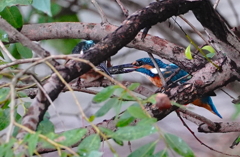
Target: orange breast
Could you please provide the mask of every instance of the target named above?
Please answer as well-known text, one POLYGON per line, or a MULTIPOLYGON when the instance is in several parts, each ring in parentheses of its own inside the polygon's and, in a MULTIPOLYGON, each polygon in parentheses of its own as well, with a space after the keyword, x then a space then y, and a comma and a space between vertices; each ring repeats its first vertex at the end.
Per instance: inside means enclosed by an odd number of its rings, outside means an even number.
POLYGON ((85 80, 85 82, 91 82, 97 80, 99 80, 97 79, 104 77, 102 75, 96 72, 92 69, 91 70, 84 74, 85 75, 80 76, 80 78, 85 80))
POLYGON ((158 87, 162 87, 162 83, 161 79, 157 76, 153 77, 149 77, 149 78, 154 85, 158 87))
POLYGON ((199 99, 197 99, 195 100, 191 103, 197 106, 205 108, 215 114, 212 110, 211 108, 208 104, 204 103, 199 99))

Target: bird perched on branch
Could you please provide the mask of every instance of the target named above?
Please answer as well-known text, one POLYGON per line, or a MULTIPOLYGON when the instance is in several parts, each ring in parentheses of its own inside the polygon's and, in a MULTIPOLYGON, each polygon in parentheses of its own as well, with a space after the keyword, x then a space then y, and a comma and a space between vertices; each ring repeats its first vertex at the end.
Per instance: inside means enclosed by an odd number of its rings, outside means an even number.
MULTIPOLYGON (((86 41, 82 41, 75 46, 72 51, 72 54, 79 54, 84 55, 87 50, 88 50, 96 44, 96 41, 90 40, 84 40, 86 41)), ((101 78, 103 78, 103 76, 92 69, 90 71, 79 77, 85 80, 87 82, 91 82, 97 80, 101 78)), ((111 76, 110 72, 109 72, 107 67, 111 66, 110 59, 107 61, 105 61, 101 63, 97 66, 100 70, 105 72, 107 75, 111 76)), ((78 82, 79 84, 79 79, 78 82)))
MULTIPOLYGON (((111 70, 111 74, 117 74, 133 72, 133 71, 141 73, 145 75, 154 85, 158 87, 162 87, 162 82, 159 76, 156 68, 155 68, 153 63, 150 58, 142 58, 132 62, 134 63, 124 64, 120 65, 111 67, 109 70, 111 70)), ((168 86, 173 87, 179 84, 181 84, 185 82, 190 79, 190 78, 189 74, 185 71, 181 69, 176 65, 171 63, 167 64, 158 59, 154 58, 159 67, 161 72, 162 72, 164 78, 166 79, 168 86)), ((205 108, 213 113, 219 117, 222 118, 222 117, 217 110, 210 96, 206 95, 203 96, 193 101, 192 104, 196 105, 197 106, 205 108)))

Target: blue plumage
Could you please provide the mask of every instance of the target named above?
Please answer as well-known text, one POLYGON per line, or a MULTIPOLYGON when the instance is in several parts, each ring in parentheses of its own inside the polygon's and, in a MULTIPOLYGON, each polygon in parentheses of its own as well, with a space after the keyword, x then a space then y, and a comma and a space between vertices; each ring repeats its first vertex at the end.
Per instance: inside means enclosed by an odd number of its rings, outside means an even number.
POLYGON ((182 83, 183 83, 190 79, 190 77, 184 77, 185 76, 189 74, 185 71, 181 69, 182 70, 178 71, 179 69, 180 68, 176 65, 171 63, 172 64, 167 64, 169 65, 165 67, 166 71, 163 72, 163 74, 164 78, 168 78, 169 77, 175 73, 175 75, 169 80, 168 84, 170 84, 178 80, 179 78, 180 80, 177 82, 182 83), (184 78, 182 78, 183 76, 184 78), (181 77, 182 79, 180 79, 181 77))
POLYGON ((201 98, 202 103, 204 104, 208 104, 210 106, 211 110, 211 112, 215 113, 215 114, 221 118, 222 118, 222 117, 218 111, 217 110, 210 96, 205 96, 201 98))
POLYGON ((80 54, 82 50, 83 53, 85 53, 85 51, 89 49, 96 44, 95 43, 93 40, 85 40, 87 41, 82 41, 76 45, 72 51, 72 54, 80 54))
MULTIPOLYGON (((121 73, 126 73, 134 71, 142 73, 148 76, 148 79, 155 85, 159 87, 163 86, 156 70, 152 61, 150 58, 141 58, 130 64, 125 64, 112 67, 114 74, 121 73), (115 69, 120 69, 118 70, 115 69)), ((178 85, 176 84, 171 84, 176 82, 177 81, 179 83, 183 83, 187 81, 192 77, 188 76, 185 76, 189 74, 188 73, 181 69, 180 71, 178 66, 172 63, 168 64, 167 64, 163 62, 159 59, 155 58, 155 60, 161 70, 164 77, 166 79, 172 76, 170 80, 166 83, 173 85, 171 87, 178 85), (174 75, 174 76, 171 75, 175 74, 174 75)), ((193 101, 192 104, 196 105, 197 106, 203 107, 207 109, 215 114, 221 118, 223 117, 218 113, 218 112, 212 101, 211 97, 209 96, 204 95, 204 96, 200 98, 193 101)))
MULTIPOLYGON (((142 58, 135 61, 140 64, 151 65, 153 68, 154 66, 154 65, 151 59, 152 58, 142 58)), ((164 68, 168 66, 169 65, 163 62, 159 59, 155 58, 156 63, 158 64, 159 68, 164 68)))
MULTIPOLYGON (((162 71, 164 78, 168 78, 169 77, 176 72, 179 68, 178 66, 172 63, 168 64, 167 64, 163 62, 159 59, 155 58, 156 63, 158 64, 159 68, 164 69, 166 70, 162 71)), ((136 60, 135 64, 138 65, 142 66, 143 65, 150 65, 153 69, 154 67, 154 65, 151 59, 149 58, 143 58, 136 60)), ((180 78, 184 77, 185 76, 189 74, 185 71, 181 69, 181 70, 174 75, 169 81, 168 84, 170 84, 174 82, 180 78)), ((143 73, 152 77, 158 76, 158 74, 157 73, 153 73, 148 69, 140 67, 141 68, 137 68, 134 70, 143 73)), ((183 83, 190 79, 189 77, 182 79, 178 82, 183 83)))
MULTIPOLYGON (((72 54, 79 54, 83 55, 86 53, 84 52, 88 50, 96 44, 96 42, 92 40, 84 40, 86 41, 82 41, 76 45, 72 51, 72 54)), ((102 70, 107 74, 110 76, 111 76, 110 72, 109 72, 106 64, 107 64, 105 60, 104 62, 100 63, 98 67, 102 70)))

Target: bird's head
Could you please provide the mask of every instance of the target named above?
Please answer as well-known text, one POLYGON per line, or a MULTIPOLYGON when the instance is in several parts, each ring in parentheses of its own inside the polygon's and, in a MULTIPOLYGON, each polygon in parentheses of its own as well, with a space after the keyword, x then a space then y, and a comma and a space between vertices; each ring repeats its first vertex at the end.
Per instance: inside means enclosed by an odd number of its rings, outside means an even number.
MULTIPOLYGON (((141 58, 131 63, 125 64, 120 65, 112 67, 109 69, 112 75, 113 74, 119 74, 132 72, 134 71, 139 72, 146 75, 150 77, 154 77, 158 75, 157 70, 154 66, 154 65, 150 58, 141 58)), ((160 68, 161 71, 163 72, 165 69, 166 66, 168 66, 159 59, 155 59, 155 60, 160 68)))
MULTIPOLYGON (((160 87, 162 86, 162 81, 161 81, 156 68, 155 68, 153 63, 150 58, 141 58, 131 63, 119 65, 117 66, 111 67, 107 70, 109 70, 111 74, 118 74, 134 72, 138 72, 145 75, 155 86, 160 87)), ((160 69, 162 73, 165 71, 167 64, 163 63, 161 60, 157 59, 155 59, 156 62, 160 68, 160 69)))
MULTIPOLYGON (((76 45, 72 51, 72 54, 79 54, 84 55, 86 51, 90 49, 92 47, 98 42, 94 40, 84 40, 86 41, 82 41, 76 45)), ((106 61, 103 62, 98 65, 98 68, 103 71, 110 76, 111 76, 110 71, 109 73, 106 63, 107 65, 106 61)))
POLYGON ((82 54, 82 56, 85 52, 86 51, 91 48, 91 47, 95 45, 96 41, 90 40, 84 40, 86 41, 82 41, 76 45, 72 51, 72 54, 82 54))
MULTIPOLYGON (((129 73, 135 71, 143 74, 147 76, 149 80, 155 84, 155 85, 158 83, 156 82, 161 82, 158 74, 157 70, 154 65, 150 58, 142 58, 128 64, 124 64, 112 67, 109 69, 107 70, 109 70, 111 74, 118 74, 129 73)), ((155 60, 159 67, 161 72, 162 72, 163 76, 165 79, 169 77, 172 79, 168 80, 168 84, 170 84, 187 75, 189 74, 185 71, 180 69, 179 68, 177 65, 170 63, 171 64, 167 64, 158 59, 155 58, 155 60)), ((190 79, 187 77, 180 80, 179 83, 183 83, 190 79)), ((158 86, 160 86, 160 85, 156 85, 158 86)))

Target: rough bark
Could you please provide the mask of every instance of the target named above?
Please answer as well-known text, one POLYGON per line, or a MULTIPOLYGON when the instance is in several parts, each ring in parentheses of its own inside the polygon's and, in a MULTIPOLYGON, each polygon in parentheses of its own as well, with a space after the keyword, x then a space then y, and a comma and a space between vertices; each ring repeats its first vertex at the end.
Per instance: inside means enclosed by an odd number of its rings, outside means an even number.
MULTIPOLYGON (((201 17, 205 15, 200 12, 209 12, 209 14, 215 15, 216 13, 208 8, 203 6, 210 6, 210 2, 205 0, 199 1, 171 0, 167 0, 165 1, 155 2, 133 14, 119 27, 112 33, 111 33, 101 40, 94 48, 89 50, 83 57, 83 59, 87 59, 95 65, 97 65, 111 56, 116 54, 121 48, 133 40, 139 31, 144 28, 166 20, 171 17, 186 13, 192 9, 202 25, 207 27, 201 17)), ((233 36, 230 35, 231 41, 222 40, 218 40, 218 46, 222 46, 221 49, 228 51, 225 56, 222 55, 214 61, 222 70, 219 70, 210 63, 206 64, 203 68, 195 72, 193 78, 186 83, 175 88, 171 89, 167 92, 171 99, 181 104, 186 104, 205 93, 209 92, 234 80, 240 78, 238 71, 240 64, 237 63, 240 61, 235 58, 239 57, 239 48, 235 45, 240 42, 233 36)), ((49 108, 49 103, 42 93, 39 91, 31 106, 22 121, 23 125, 31 129, 35 130, 38 124, 42 119, 45 112, 49 108)), ((68 82, 87 72, 90 68, 90 66, 78 62, 70 61, 64 66, 58 66, 57 69, 64 79, 68 82)), ((64 87, 64 85, 57 76, 56 74, 53 74, 46 84, 45 83, 44 88, 53 101, 56 99, 58 95, 64 87)), ((213 38, 218 36, 218 31, 214 30, 218 26, 207 28, 212 32, 211 37, 213 38)), ((21 130, 17 137, 22 138, 26 132, 21 130)), ((231 34, 224 24, 222 26, 227 35, 231 34)), ((172 49, 173 54, 181 53, 183 52, 172 49)), ((182 68, 185 63, 179 63, 182 68)), ((218 15, 213 18, 219 19, 218 15)), ((188 70, 187 66, 183 69, 188 70)), ((210 22, 214 25, 214 22, 210 22)))

